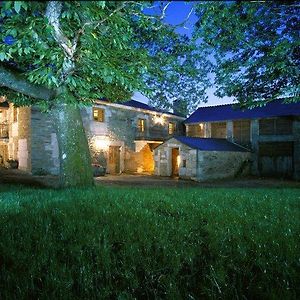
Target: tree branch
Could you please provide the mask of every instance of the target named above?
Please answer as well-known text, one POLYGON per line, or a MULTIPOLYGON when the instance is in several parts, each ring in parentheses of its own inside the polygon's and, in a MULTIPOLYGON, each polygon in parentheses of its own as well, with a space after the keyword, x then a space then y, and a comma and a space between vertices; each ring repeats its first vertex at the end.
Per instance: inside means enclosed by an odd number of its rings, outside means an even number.
POLYGON ((184 27, 182 28, 188 29, 185 25, 185 24, 189 19, 194 10, 194 8, 192 7, 186 18, 185 17, 184 21, 179 24, 175 25, 174 28, 181 27, 183 25, 184 27))
POLYGON ((0 64, 0 87, 6 87, 10 89, 36 99, 44 100, 48 101, 53 99, 56 95, 56 92, 47 88, 37 85, 31 83, 23 76, 7 68, 0 64))
POLYGON ((161 15, 159 18, 161 20, 165 18, 166 14, 166 10, 171 3, 171 1, 169 2, 163 7, 161 15))
POLYGON ((57 42, 59 45, 64 51, 67 56, 71 59, 73 58, 76 48, 77 44, 77 40, 73 45, 70 40, 65 36, 60 28, 60 24, 59 20, 61 13, 62 7, 62 3, 59 1, 49 1, 46 8, 46 12, 45 15, 52 26, 54 30, 54 37, 57 42))
MULTIPOLYGON (((99 21, 87 22, 83 24, 82 28, 78 31, 77 36, 84 33, 85 27, 88 26, 95 25, 95 29, 97 27, 106 21, 113 15, 125 7, 125 5, 129 3, 130 2, 123 2, 123 4, 121 5, 113 11, 106 17, 103 19, 99 21)), ((77 38, 78 40, 78 37, 77 38)))

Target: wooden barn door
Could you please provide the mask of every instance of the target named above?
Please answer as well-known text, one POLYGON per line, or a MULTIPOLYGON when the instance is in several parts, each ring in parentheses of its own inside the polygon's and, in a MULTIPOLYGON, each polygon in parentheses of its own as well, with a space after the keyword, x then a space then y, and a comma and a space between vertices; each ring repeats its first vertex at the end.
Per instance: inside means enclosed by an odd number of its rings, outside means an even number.
POLYGON ((259 143, 259 151, 258 166, 260 174, 263 175, 275 177, 282 177, 289 178, 293 176, 293 142, 266 142, 264 143, 259 143))
POLYGON ((175 177, 179 176, 179 171, 178 160, 179 152, 179 148, 172 148, 172 176, 175 177))
POLYGON ((109 161, 108 165, 109 173, 112 174, 119 174, 120 172, 120 146, 109 146, 109 161))

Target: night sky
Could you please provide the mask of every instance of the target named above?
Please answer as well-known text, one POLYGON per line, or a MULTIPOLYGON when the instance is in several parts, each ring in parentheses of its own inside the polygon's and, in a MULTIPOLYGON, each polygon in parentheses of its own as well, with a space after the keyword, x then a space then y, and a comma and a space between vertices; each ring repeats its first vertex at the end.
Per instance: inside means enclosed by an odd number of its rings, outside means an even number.
MULTIPOLYGON (((166 13, 165 22, 175 25, 182 23, 188 16, 191 9, 196 2, 192 2, 188 3, 183 1, 174 1, 167 7, 166 13)), ((221 98, 216 97, 213 93, 214 93, 214 88, 212 88, 207 90, 208 98, 208 103, 201 103, 200 106, 209 106, 223 104, 231 103, 233 102, 232 98, 227 97, 221 98)), ((194 25, 197 19, 194 13, 192 13, 189 18, 185 25, 186 28, 180 27, 176 29, 176 32, 190 36, 192 32, 194 25)), ((147 103, 147 98, 139 93, 135 93, 133 98, 139 101, 147 103)), ((160 9, 147 9, 143 11, 147 14, 160 14, 160 9)))

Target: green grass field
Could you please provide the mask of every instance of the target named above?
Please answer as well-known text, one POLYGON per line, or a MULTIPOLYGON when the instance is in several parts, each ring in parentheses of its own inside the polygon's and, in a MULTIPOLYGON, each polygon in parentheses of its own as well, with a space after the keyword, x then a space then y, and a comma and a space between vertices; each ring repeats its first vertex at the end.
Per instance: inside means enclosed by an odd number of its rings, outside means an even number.
POLYGON ((118 188, 98 187, 87 189, 51 190, 8 185, 1 185, 0 190, 0 299, 201 299, 299 299, 300 265, 300 189, 206 189, 118 188))

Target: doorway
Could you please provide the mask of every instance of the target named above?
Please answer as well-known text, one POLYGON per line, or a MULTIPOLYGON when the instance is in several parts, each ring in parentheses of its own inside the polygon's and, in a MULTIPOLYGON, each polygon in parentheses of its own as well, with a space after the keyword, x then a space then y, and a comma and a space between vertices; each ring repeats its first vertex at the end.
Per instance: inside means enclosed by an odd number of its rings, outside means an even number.
POLYGON ((120 172, 120 146, 109 146, 109 154, 108 165, 108 169, 109 173, 113 175, 121 173, 120 172))
POLYGON ((294 153, 293 152, 294 146, 293 142, 266 142, 262 143, 259 143, 258 162, 258 168, 261 176, 265 176, 283 178, 292 178, 294 169, 293 166, 294 166, 293 157, 294 153))
POLYGON ((172 159, 171 157, 172 161, 172 171, 171 176, 174 177, 178 177, 179 175, 179 148, 172 148, 172 159))

